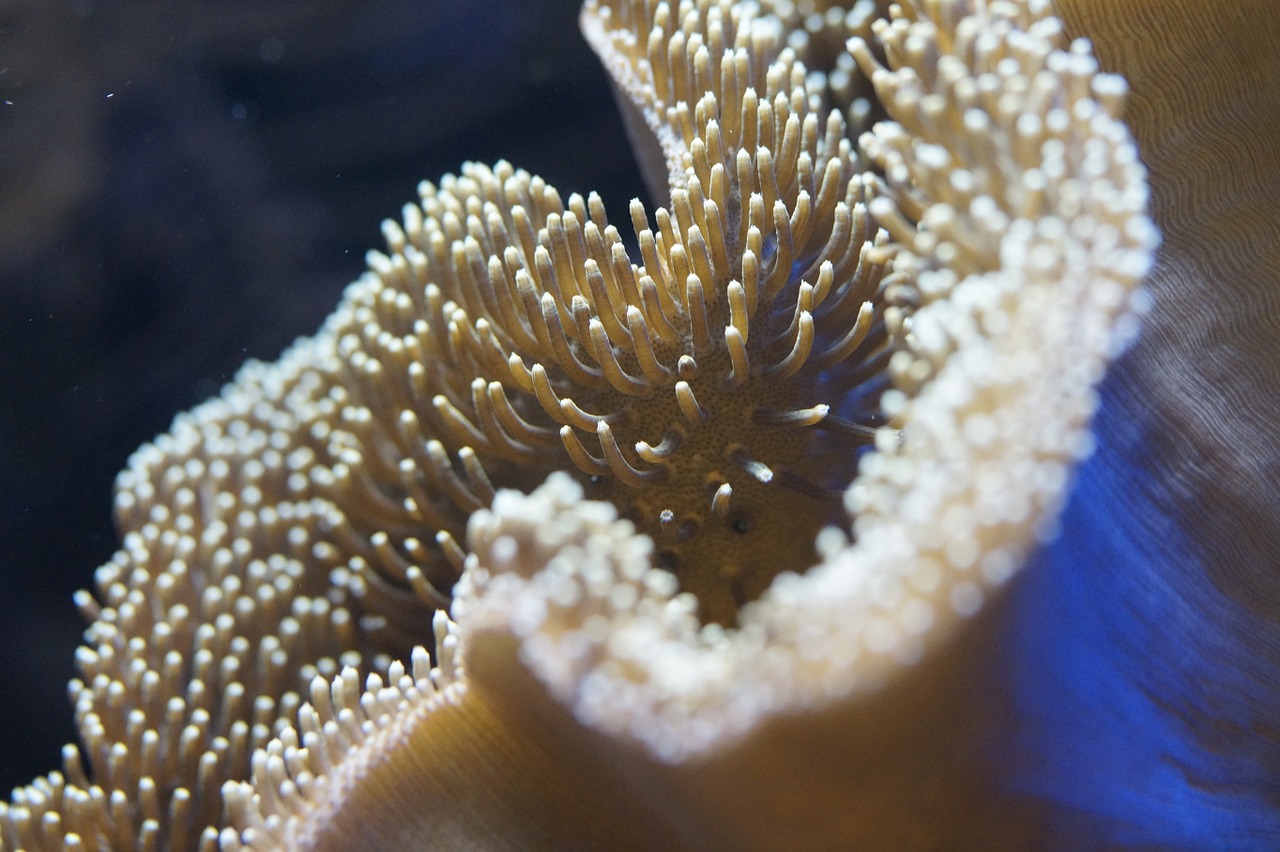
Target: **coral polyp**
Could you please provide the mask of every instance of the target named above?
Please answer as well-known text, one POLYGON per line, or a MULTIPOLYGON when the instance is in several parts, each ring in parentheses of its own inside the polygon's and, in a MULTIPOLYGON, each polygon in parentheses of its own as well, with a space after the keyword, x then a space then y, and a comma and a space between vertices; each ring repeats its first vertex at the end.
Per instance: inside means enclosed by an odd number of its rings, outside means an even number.
MULTIPOLYGON (((493 169, 474 164, 437 185, 423 184, 421 205, 406 208, 403 225, 387 223, 389 254, 371 256, 372 273, 354 287, 337 334, 360 397, 379 423, 409 424, 439 442, 436 452, 424 455, 411 438, 367 436, 358 450, 389 468, 403 467, 402 490, 384 496, 409 507, 409 522, 441 531, 434 585, 449 583, 445 554, 457 554, 466 513, 488 501, 494 484, 529 487, 555 468, 576 471, 590 497, 608 500, 657 543, 659 563, 674 571, 707 620, 731 624, 740 606, 758 596, 781 570, 815 560, 814 537, 825 525, 847 523, 839 498, 854 476, 858 446, 872 443, 890 339, 885 320, 884 253, 864 201, 872 181, 855 154, 841 110, 827 110, 793 51, 785 51, 767 71, 747 52, 753 21, 747 12, 722 20, 714 8, 687 27, 686 60, 716 80, 685 114, 684 159, 672 169, 671 201, 650 220, 639 201, 631 203, 632 253, 597 196, 562 198, 541 180, 502 163, 493 169)), ((659 68, 650 95, 688 85, 670 68, 659 68)), ((669 40, 658 20, 653 40, 669 40)))

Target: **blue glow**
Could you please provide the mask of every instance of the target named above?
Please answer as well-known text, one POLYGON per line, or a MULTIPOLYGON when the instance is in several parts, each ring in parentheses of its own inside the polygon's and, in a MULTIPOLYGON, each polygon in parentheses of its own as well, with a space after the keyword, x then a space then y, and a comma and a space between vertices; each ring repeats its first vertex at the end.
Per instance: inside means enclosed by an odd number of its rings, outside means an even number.
POLYGON ((1216 591, 1205 577, 1196 547, 1171 518, 1173 501, 1164 499, 1168 483, 1155 484, 1147 447, 1160 443, 1137 430, 1113 398, 1098 415, 1099 451, 1081 468, 1056 541, 1041 548, 1011 595, 1012 628, 1003 649, 1006 683, 1012 684, 1017 721, 1010 739, 996 746, 1012 771, 1005 779, 1013 791, 1053 802, 1065 835, 1078 831, 1089 838, 1086 848, 1137 845, 1167 849, 1280 849, 1280 779, 1268 776, 1256 751, 1280 749, 1274 738, 1260 737, 1251 722, 1270 713, 1264 678, 1247 670, 1254 661, 1241 648, 1243 640, 1278 642, 1276 625, 1265 624, 1216 591))

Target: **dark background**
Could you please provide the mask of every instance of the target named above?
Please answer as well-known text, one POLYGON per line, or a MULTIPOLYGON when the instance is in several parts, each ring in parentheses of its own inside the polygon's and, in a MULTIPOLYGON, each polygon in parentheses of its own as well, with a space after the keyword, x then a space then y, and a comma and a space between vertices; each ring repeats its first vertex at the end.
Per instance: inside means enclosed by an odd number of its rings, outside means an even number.
POLYGON ((615 222, 626 222, 626 203, 642 190, 605 76, 576 31, 579 0, 368 0, 361 1, 0 0, 0 737, 0 794, 58 766, 60 746, 76 736, 65 692, 83 625, 70 600, 117 545, 111 519, 111 481, 137 446, 165 429, 175 414, 214 394, 249 356, 273 360, 296 336, 313 332, 380 241, 379 223, 415 197, 416 182, 456 170, 463 161, 505 159, 545 177, 563 193, 601 191, 615 222))

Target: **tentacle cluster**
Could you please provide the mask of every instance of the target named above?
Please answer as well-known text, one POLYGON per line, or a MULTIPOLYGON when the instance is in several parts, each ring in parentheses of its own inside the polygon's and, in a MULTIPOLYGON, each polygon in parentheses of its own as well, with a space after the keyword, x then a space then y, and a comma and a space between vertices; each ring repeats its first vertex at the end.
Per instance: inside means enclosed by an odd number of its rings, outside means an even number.
POLYGON ((219 789, 226 779, 247 777, 252 754, 276 736, 278 720, 297 714, 311 678, 336 674, 342 665, 365 666, 381 654, 402 652, 384 628, 386 617, 366 611, 357 579, 367 539, 355 532, 317 484, 343 472, 328 456, 331 427, 346 397, 327 377, 334 365, 331 341, 322 336, 299 343, 276 364, 249 363, 221 396, 176 419, 169 433, 136 452, 117 482, 116 516, 124 535, 121 551, 96 573, 97 598, 81 591, 76 600, 91 623, 76 659, 80 675, 69 688, 83 745, 64 747, 63 768, 15 792, 11 804, 0 804, 0 849, 215 849, 223 811, 219 789))
POLYGON ((349 666, 330 678, 317 675, 309 684, 308 701, 297 713, 297 725, 284 725, 276 738, 253 755, 250 781, 227 781, 222 791, 229 816, 241 829, 224 828, 218 835, 221 852, 239 852, 244 849, 312 848, 331 808, 341 805, 344 789, 355 781, 348 755, 363 750, 368 763, 404 745, 415 724, 465 688, 456 654, 456 627, 442 611, 437 611, 433 625, 439 657, 436 665, 422 646, 414 649, 409 665, 393 661, 382 675, 373 672, 362 680, 359 671, 349 666))
POLYGON ((371 273, 353 287, 334 327, 348 382, 364 406, 346 415, 364 467, 377 483, 367 525, 386 530, 391 540, 416 540, 413 530, 437 530, 438 552, 451 562, 422 573, 442 594, 456 569, 462 520, 492 497, 494 483, 530 488, 548 468, 577 470, 592 497, 609 499, 661 545, 660 558, 700 600, 709 620, 730 621, 740 604, 758 595, 782 566, 812 558, 812 538, 823 524, 839 521, 838 496, 853 476, 854 452, 820 462, 822 446, 869 444, 888 347, 881 290, 884 255, 876 250, 877 230, 864 205, 865 182, 841 112, 822 108, 822 95, 777 28, 751 18, 745 6, 684 7, 679 27, 670 5, 656 3, 629 32, 650 32, 640 54, 650 105, 663 105, 682 167, 669 204, 650 218, 637 200, 629 209, 636 242, 628 246, 596 195, 564 199, 543 181, 506 165, 465 167, 461 175, 422 186, 422 202, 385 227, 389 253, 370 255, 371 273), (771 503, 780 486, 796 493, 796 512, 783 523, 771 503))

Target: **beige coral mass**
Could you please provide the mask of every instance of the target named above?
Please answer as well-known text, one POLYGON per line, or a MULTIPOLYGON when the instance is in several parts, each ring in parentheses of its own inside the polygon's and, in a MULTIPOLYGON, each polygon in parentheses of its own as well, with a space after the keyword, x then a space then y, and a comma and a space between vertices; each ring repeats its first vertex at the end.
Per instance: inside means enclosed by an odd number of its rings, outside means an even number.
MULTIPOLYGON (((1154 242, 1134 148, 1110 112, 1124 95, 1120 82, 1100 75, 1083 45, 1066 51, 1056 20, 1004 5, 985 18, 866 21, 866 9, 822 19, 814 30, 847 27, 851 54, 891 117, 858 140, 870 173, 843 177, 854 193, 876 193, 871 209, 894 239, 861 254, 893 263, 879 320, 894 345, 885 365, 895 384, 879 403, 896 428, 884 430, 844 500, 854 520, 846 535, 834 527, 820 538, 821 565, 769 588, 728 632, 697 618, 697 603, 653 565, 649 545, 609 509, 583 502, 583 487, 558 477, 527 498, 505 493, 470 518, 467 563, 452 607, 475 705, 521 709, 502 725, 552 749, 584 804, 605 785, 629 791, 609 803, 642 846, 797 848, 867 842, 926 848, 969 831, 999 845, 1022 839, 1035 814, 998 798, 982 775, 972 727, 990 711, 981 706, 981 628, 954 634, 1014 572, 1038 525, 1052 517, 1073 460, 1086 452, 1093 392, 1154 242), (919 780, 968 775, 963 791, 919 780)), ((709 328, 726 327, 722 382, 734 379, 734 301, 799 285, 783 339, 794 352, 813 291, 848 289, 849 266, 836 264, 849 229, 801 196, 814 169, 815 121, 787 114, 832 97, 824 79, 799 73, 781 21, 729 4, 649 9, 588 4, 584 25, 665 155, 674 213, 659 212, 657 230, 636 217, 645 272, 661 270, 675 320, 688 315, 687 356, 712 343, 709 328), (824 225, 816 259, 789 231, 812 220, 824 225), (768 283, 782 270, 819 269, 831 282, 768 283), (728 302, 729 322, 702 320, 701 309, 728 302), (750 84, 762 62, 771 62, 760 96, 750 84)), ((715 390, 683 395, 663 418, 693 431, 724 410, 715 390)), ((370 773, 406 790, 428 790, 435 767, 388 758, 370 773)), ((397 796, 380 808, 363 798, 332 813, 335 836, 347 836, 376 807, 388 819, 408 803, 397 796)), ((575 820, 551 843, 546 822, 526 821, 529 845, 608 844, 575 820)), ((775 541, 764 551, 793 572, 805 569, 808 557, 775 541)), ((707 556, 676 575, 734 564, 726 552, 707 556)), ((828 151, 843 148, 838 115, 825 121, 828 151)), ((513 754, 506 772, 530 772, 533 751, 513 754)), ((849 99, 848 121, 877 109, 849 99)), ((597 432, 603 457, 612 432, 597 432)))
MULTIPOLYGON (((1127 90, 1041 1, 870 3, 587 0, 582 29, 612 77, 661 209, 632 203, 626 229, 609 222, 597 195, 563 197, 544 180, 502 161, 425 183, 323 328, 271 365, 249 363, 225 390, 133 456, 118 485, 122 548, 79 602, 92 622, 72 690, 84 748, 67 747, 64 769, 17 791, 0 810, 0 849, 843 849, 1052 848, 1050 802, 1005 787, 990 745, 1010 736, 1011 688, 989 661, 1009 619, 1007 587, 1036 543, 1050 537, 1075 464, 1093 449, 1089 426, 1106 366, 1133 338, 1159 236, 1148 215, 1147 176, 1122 116, 1127 90)), ((1093 4, 1064 3, 1067 24, 1102 37, 1103 60, 1118 50, 1093 4)), ((1152 139, 1157 201, 1195 192, 1152 139)), ((1154 84, 1136 95, 1139 136, 1165 126, 1154 84)), ((1121 7, 1117 33, 1178 28, 1121 7)), ((1120 63, 1143 86, 1156 65, 1120 63)))

